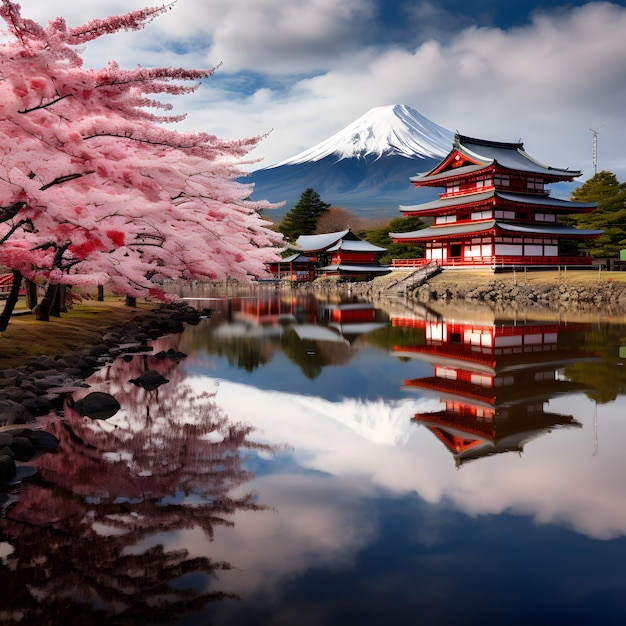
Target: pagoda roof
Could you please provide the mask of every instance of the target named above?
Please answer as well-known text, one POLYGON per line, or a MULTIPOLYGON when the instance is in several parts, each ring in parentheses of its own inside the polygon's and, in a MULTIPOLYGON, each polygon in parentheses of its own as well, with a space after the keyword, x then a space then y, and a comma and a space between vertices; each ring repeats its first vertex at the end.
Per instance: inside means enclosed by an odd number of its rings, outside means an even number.
POLYGON ((393 240, 405 240, 416 241, 451 236, 484 233, 496 229, 510 233, 530 234, 550 236, 593 237, 601 236, 603 230, 584 230, 564 225, 514 224, 497 220, 487 220, 478 222, 467 222, 459 224, 451 224, 430 227, 425 229, 404 233, 388 233, 393 240))
POLYGON ((346 240, 342 239, 326 250, 328 252, 335 252, 341 250, 355 252, 386 252, 387 248, 380 247, 363 240, 346 240))
POLYGON ((406 212, 424 213, 435 210, 448 208, 471 203, 479 203, 490 199, 494 196, 495 192, 492 188, 491 190, 474 193, 441 198, 425 203, 418 205, 400 205, 400 212, 406 212))
POLYGON ((555 168, 542 163, 527 153, 522 142, 509 143, 492 141, 456 134, 455 137, 454 148, 470 157, 486 164, 496 163, 508 169, 533 173, 572 177, 580 176, 582 172, 578 170, 571 170, 567 168, 555 168))
POLYGON ((451 177, 473 173, 485 168, 497 165, 505 169, 549 177, 555 179, 572 179, 581 175, 582 171, 565 168, 555 168, 542 163, 527 153, 522 142, 500 142, 470 137, 456 133, 451 152, 431 171, 411 178, 411 182, 415 184, 428 184, 451 177), (460 165, 455 167, 455 162, 460 165))
POLYGON ((574 417, 545 412, 533 415, 530 421, 507 420, 499 423, 490 437, 482 424, 461 419, 455 414, 448 411, 441 411, 436 413, 426 414, 417 414, 412 421, 423 425, 439 439, 453 455, 458 466, 465 462, 508 452, 522 452, 526 443, 551 432, 556 428, 583 427, 574 417))
POLYGON ((495 198, 513 204, 533 205, 538 207, 549 208, 567 212, 591 211, 597 207, 597 202, 586 203, 563 200, 546 195, 534 194, 519 194, 502 192, 492 189, 476 193, 459 195, 437 199, 433 201, 413 206, 400 205, 400 212, 411 212, 419 214, 431 213, 443 209, 484 202, 495 198))

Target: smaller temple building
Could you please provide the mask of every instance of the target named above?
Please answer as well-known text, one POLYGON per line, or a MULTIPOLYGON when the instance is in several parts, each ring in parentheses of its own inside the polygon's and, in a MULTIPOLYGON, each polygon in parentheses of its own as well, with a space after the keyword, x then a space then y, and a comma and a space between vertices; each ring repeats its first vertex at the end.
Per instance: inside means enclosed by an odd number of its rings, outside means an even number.
POLYGON ((592 265, 592 257, 573 254, 567 243, 599 237, 603 231, 578 229, 559 223, 559 216, 594 211, 597 203, 583 203, 551 198, 548 184, 575 180, 582 172, 544 165, 526 153, 522 143, 505 143, 473 138, 457 134, 451 152, 431 171, 409 179, 417 187, 444 187, 438 199, 421 205, 399 207, 404 216, 416 216, 433 225, 422 230, 406 233, 389 233, 394 242, 410 242, 424 245, 426 259, 445 267, 500 267, 523 266, 592 265))
POLYGON ((268 264, 268 268, 274 277, 279 279, 299 281, 310 281, 321 275, 344 277, 353 280, 366 280, 390 271, 388 267, 380 265, 378 260, 386 250, 361 239, 348 228, 342 231, 315 235, 301 235, 295 242, 296 253, 278 262, 268 264))

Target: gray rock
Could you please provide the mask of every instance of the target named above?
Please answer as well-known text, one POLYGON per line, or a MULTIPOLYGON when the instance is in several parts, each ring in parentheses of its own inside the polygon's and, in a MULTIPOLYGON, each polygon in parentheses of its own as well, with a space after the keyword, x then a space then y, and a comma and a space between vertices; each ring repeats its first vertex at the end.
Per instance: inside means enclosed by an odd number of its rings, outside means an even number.
POLYGON ((15 459, 19 461, 28 461, 36 454, 36 448, 32 441, 28 437, 22 436, 15 436, 11 448, 15 454, 15 459))
POLYGON ((14 459, 10 456, 6 455, 0 455, 0 483, 7 483, 12 480, 15 476, 16 472, 16 467, 14 459))
POLYGON ((81 415, 89 417, 92 419, 108 419, 117 413, 120 408, 119 402, 110 394, 103 392, 92 392, 83 398, 77 401, 73 404, 73 408, 81 415))
POLYGON ((29 423, 35 421, 35 418, 31 412, 23 406, 9 400, 2 400, 0 403, 0 425, 21 424, 29 423))
POLYGON ((161 375, 161 374, 153 370, 147 370, 138 377, 134 379, 130 379, 129 382, 150 391, 155 389, 164 384, 169 382, 169 380, 161 375))

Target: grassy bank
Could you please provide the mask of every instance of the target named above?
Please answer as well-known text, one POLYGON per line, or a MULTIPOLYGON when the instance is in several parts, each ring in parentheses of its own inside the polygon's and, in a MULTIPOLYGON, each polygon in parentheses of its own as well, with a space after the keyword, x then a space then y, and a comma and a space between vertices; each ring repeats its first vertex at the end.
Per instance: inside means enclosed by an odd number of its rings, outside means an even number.
POLYGON ((102 302, 92 300, 77 304, 60 318, 51 318, 51 322, 38 322, 32 314, 14 315, 6 331, 0 334, 0 370, 19 367, 44 354, 53 358, 57 355, 70 353, 80 347, 88 347, 99 338, 98 331, 113 326, 120 325, 151 309, 156 305, 140 303, 134 308, 126 306, 123 299, 108 297, 102 302))

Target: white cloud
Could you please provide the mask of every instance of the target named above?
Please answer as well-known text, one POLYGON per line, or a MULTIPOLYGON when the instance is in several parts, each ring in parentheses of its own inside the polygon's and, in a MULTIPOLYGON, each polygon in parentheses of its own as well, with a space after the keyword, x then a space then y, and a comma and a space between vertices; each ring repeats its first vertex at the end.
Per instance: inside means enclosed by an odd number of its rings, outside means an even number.
MULTIPOLYGON (((522 455, 507 453, 472 462, 457 470, 449 452, 430 432, 411 423, 411 413, 438 410, 439 402, 415 397, 391 403, 366 403, 351 399, 334 403, 318 398, 262 390, 221 380, 215 400, 234 422, 254 408, 254 440, 293 446, 283 452, 275 473, 263 474, 238 488, 243 492, 254 491, 266 511, 239 511, 235 520, 236 533, 229 528, 216 528, 214 540, 210 544, 200 530, 174 534, 167 548, 185 547, 195 554, 230 561, 237 569, 237 576, 221 575, 223 589, 242 594, 256 592, 271 596, 286 581, 312 568, 328 568, 335 571, 351 567, 357 555, 375 540, 380 531, 375 501, 382 496, 419 497, 432 504, 440 503, 471 516, 496 515, 506 512, 525 516, 540 524, 555 524, 599 540, 626 536, 626 507, 620 470, 623 465, 624 402, 615 402, 598 409, 598 449, 595 455, 592 426, 593 404, 584 395, 564 396, 550 403, 550 411, 559 414, 575 414, 584 421, 582 429, 556 429, 528 442, 522 455), (293 465, 282 472, 287 456, 293 465)), ((427 545, 446 539, 445 525, 429 523, 429 517, 441 514, 437 507, 428 507, 415 522, 415 540, 427 545)), ((186 381, 199 390, 213 390, 213 380, 191 377, 186 381)))
MULTIPOLYGON (((330 136, 374 106, 396 103, 409 104, 441 126, 475 136, 510 141, 522 139, 531 155, 553 166, 584 170, 584 179, 592 174, 591 128, 600 129, 598 157, 600 169, 610 169, 626 180, 626 160, 622 147, 626 141, 623 111, 626 100, 626 9, 611 3, 593 2, 578 8, 550 13, 538 11, 526 26, 509 30, 456 26, 465 22, 449 22, 437 30, 442 12, 429 2, 414 3, 421 19, 413 48, 407 47, 406 36, 384 47, 377 43, 373 0, 314 0, 304 3, 293 0, 178 0, 173 9, 140 32, 106 38, 100 47, 88 47, 87 60, 102 63, 102 59, 116 58, 125 66, 160 64, 202 67, 223 61, 223 68, 197 95, 181 100, 176 109, 190 112, 185 126, 205 130, 231 139, 273 131, 254 153, 268 164, 287 158, 330 136), (256 81, 246 90, 246 79, 235 76, 238 71, 254 72, 256 81), (422 41, 424 30, 440 40, 422 41), (226 78, 240 81, 234 92, 226 78), (450 26, 459 28, 451 37, 450 26)), ((64 1, 51 4, 24 2, 23 13, 41 21, 62 13, 70 24, 143 6, 144 0, 101 0, 83 4, 64 1)))
MULTIPOLYGON (((602 463, 593 456, 593 437, 589 429, 564 429, 542 433, 526 445, 522 460, 515 454, 503 454, 469 463, 458 472, 450 453, 426 430, 410 422, 413 414, 439 410, 438 400, 419 398, 390 402, 360 402, 351 398, 335 403, 318 398, 261 390, 221 380, 215 401, 235 421, 255 406, 256 439, 293 446, 293 461, 302 468, 331 475, 347 483, 358 476, 361 498, 372 497, 382 492, 404 495, 415 492, 428 502, 437 503, 444 500, 468 515, 488 515, 511 511, 531 517, 538 522, 563 525, 587 536, 603 539, 626 535, 626 503, 621 496, 622 482, 617 468, 622 466, 621 433, 626 434, 626 426, 621 419, 624 402, 601 406, 599 418, 612 435, 609 439, 600 435, 602 463), (294 425, 286 431, 286 422, 294 425)), ((559 414, 574 414, 580 419, 593 416, 593 403, 583 395, 572 395, 550 402, 549 411, 559 414)), ((212 382, 205 379, 187 379, 191 385, 203 389, 212 382)), ((273 498, 281 491, 270 486, 273 498)), ((273 479, 265 476, 263 482, 270 485, 273 479)))

